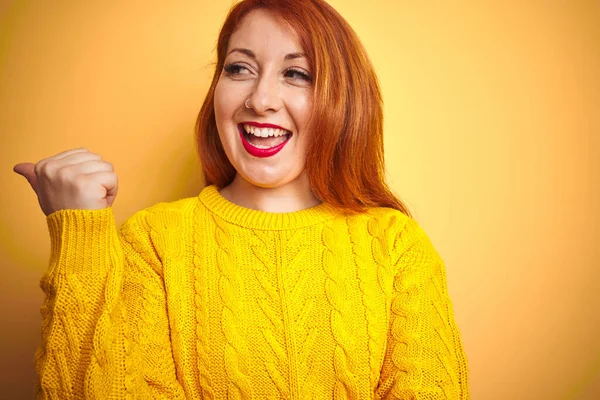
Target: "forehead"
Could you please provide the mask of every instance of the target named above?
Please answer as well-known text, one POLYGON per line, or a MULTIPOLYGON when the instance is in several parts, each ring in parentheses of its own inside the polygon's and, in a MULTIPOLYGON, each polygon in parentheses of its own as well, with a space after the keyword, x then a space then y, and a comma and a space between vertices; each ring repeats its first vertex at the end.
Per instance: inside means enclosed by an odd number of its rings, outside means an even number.
POLYGON ((258 57, 268 55, 285 55, 289 53, 303 52, 297 33, 294 30, 284 19, 270 11, 263 9, 256 9, 247 14, 240 22, 238 27, 231 36, 228 45, 228 51, 234 48, 244 48, 252 50, 258 57))

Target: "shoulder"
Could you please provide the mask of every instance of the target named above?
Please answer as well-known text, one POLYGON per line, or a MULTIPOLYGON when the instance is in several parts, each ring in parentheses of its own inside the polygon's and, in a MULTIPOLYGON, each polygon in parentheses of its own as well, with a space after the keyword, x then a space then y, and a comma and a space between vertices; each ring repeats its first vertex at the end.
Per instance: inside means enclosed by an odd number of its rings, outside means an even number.
POLYGON ((193 213, 198 203, 197 197, 191 197, 169 202, 160 202, 136 212, 126 220, 121 226, 121 230, 126 230, 133 227, 147 231, 162 231, 176 229, 180 228, 187 215, 193 213))
POLYGON ((403 257, 439 257, 439 256, 428 235, 420 224, 412 217, 408 216, 400 211, 395 209, 384 207, 378 207, 376 208, 370 208, 367 212, 350 218, 361 218, 366 224, 367 230, 371 236, 379 238, 389 251, 390 255, 394 258, 394 262, 403 257))
POLYGON ((406 247, 408 243, 413 241, 415 237, 420 236, 423 232, 416 220, 396 209, 385 207, 372 207, 363 212, 354 214, 345 214, 345 216, 351 236, 362 240, 377 243, 377 247, 381 249, 382 254, 390 256, 395 252, 402 251, 402 247, 406 247))
POLYGON ((120 236, 127 242, 131 244, 135 249, 142 248, 154 248, 160 255, 166 246, 166 242, 169 237, 182 235, 190 229, 187 222, 193 223, 192 215, 198 203, 197 197, 192 197, 169 202, 160 202, 136 212, 122 223, 119 229, 120 236))
POLYGON ((346 216, 348 223, 352 225, 361 224, 365 224, 371 234, 390 236, 403 235, 409 235, 420 229, 420 227, 416 220, 396 209, 385 207, 373 207, 363 212, 346 216))
POLYGON ((137 253, 151 265, 155 268, 157 273, 162 273, 160 265, 165 258, 170 254, 168 249, 172 249, 173 243, 177 248, 181 242, 177 240, 173 241, 173 237, 182 237, 190 230, 186 223, 194 220, 187 214, 193 214, 198 201, 196 197, 167 202, 161 202, 138 211, 124 221, 119 229, 119 235, 123 245, 137 253))

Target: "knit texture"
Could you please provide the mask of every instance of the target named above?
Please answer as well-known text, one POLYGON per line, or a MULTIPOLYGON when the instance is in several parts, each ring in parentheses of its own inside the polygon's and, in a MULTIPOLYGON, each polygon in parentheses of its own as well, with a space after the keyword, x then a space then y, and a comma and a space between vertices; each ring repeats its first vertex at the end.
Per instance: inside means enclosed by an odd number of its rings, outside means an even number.
POLYGON ((390 208, 373 208, 359 215, 348 215, 325 203, 301 211, 277 214, 243 208, 223 198, 215 186, 208 186, 196 197, 156 205, 136 213, 117 230, 111 208, 99 210, 60 210, 46 217, 51 239, 50 265, 40 284, 46 296, 42 309, 42 341, 35 358, 38 380, 37 399, 469 399, 468 366, 448 293, 444 263, 417 221, 390 208))

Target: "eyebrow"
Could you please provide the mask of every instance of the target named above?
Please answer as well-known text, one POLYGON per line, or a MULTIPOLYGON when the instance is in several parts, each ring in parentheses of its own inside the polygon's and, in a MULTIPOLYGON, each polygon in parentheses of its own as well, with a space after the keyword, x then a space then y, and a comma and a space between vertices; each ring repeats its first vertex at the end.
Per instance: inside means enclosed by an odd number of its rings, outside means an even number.
MULTIPOLYGON (((253 59, 257 59, 255 53, 248 49, 242 48, 235 48, 231 50, 230 50, 228 54, 228 55, 234 52, 238 52, 246 55, 253 59)), ((307 54, 300 52, 294 52, 296 53, 291 53, 287 54, 284 58, 284 60, 291 60, 301 58, 305 58, 307 54)))

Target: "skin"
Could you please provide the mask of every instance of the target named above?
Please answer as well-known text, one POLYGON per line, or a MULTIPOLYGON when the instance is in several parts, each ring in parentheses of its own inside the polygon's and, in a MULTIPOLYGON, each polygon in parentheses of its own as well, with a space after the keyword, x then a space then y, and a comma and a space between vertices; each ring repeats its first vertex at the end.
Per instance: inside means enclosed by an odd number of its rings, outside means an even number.
POLYGON ((310 134, 306 128, 312 103, 312 87, 311 72, 296 33, 285 21, 269 11, 259 9, 251 12, 242 19, 238 28, 230 38, 225 63, 214 94, 215 116, 220 139, 227 155, 237 172, 232 183, 219 191, 226 199, 242 207, 274 213, 292 212, 312 207, 321 203, 313 194, 305 170, 305 157, 310 134), (282 151, 274 156, 266 158, 255 157, 246 152, 238 132, 238 124, 247 121, 276 124, 294 133, 282 151), (246 99, 250 108, 245 108, 246 99))

